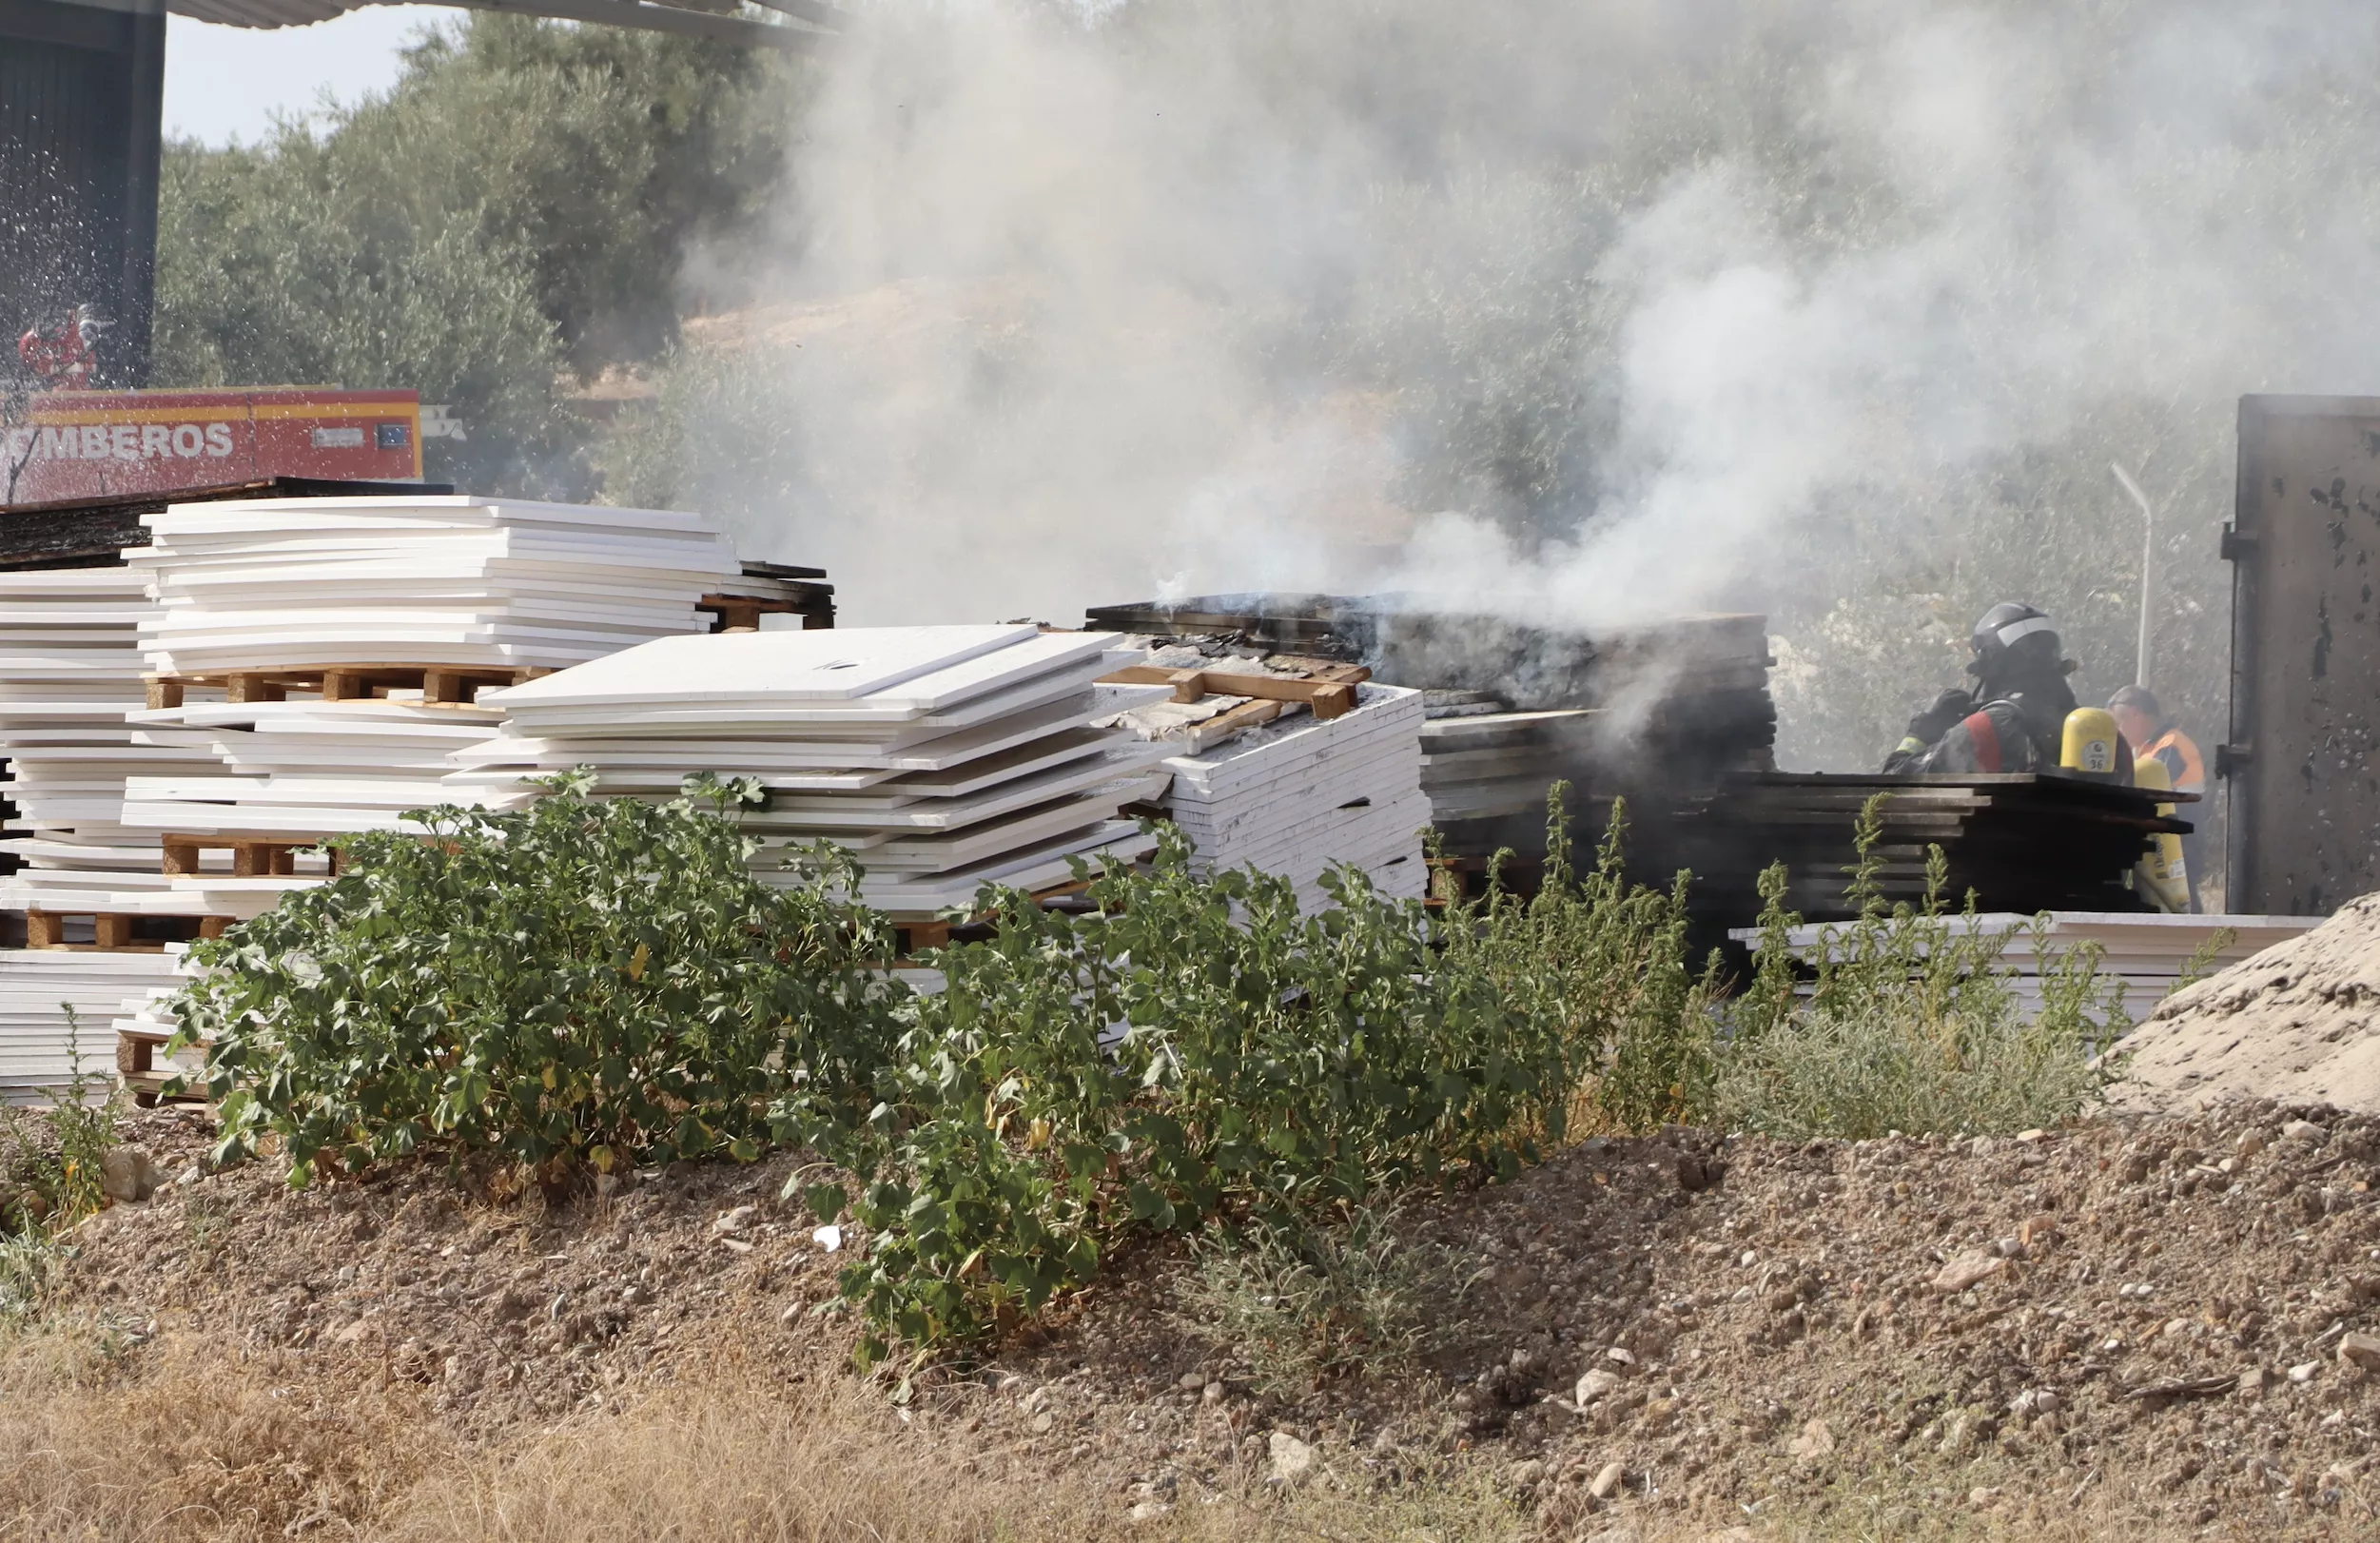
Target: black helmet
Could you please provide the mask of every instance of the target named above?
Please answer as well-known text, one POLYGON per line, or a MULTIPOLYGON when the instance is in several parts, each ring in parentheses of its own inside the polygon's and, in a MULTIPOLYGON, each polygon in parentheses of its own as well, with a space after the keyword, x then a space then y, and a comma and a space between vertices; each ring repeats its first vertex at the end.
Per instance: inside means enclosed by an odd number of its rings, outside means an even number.
POLYGON ((1974 655, 1967 672, 1986 680, 2004 678, 2012 674, 2034 670, 2063 674, 2061 641, 2043 612, 2019 602, 2003 602, 1991 607, 1977 623, 1970 638, 1974 655))

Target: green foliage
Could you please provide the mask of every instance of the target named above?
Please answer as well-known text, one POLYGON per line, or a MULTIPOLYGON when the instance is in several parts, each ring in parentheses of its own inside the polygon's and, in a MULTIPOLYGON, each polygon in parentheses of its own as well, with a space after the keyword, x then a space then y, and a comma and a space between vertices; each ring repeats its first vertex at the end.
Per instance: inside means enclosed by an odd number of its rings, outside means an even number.
POLYGON ((2073 1119, 2098 1096, 2110 1074, 2089 1057, 2123 1033, 2122 983, 2099 975, 2097 945, 2052 949, 2044 920, 2034 923, 2033 945, 2041 964, 2039 1010, 2027 1022, 2001 957, 2011 938, 1979 929, 1973 896, 1955 919, 1942 911, 1947 865, 1939 847, 1930 850, 1924 904, 1885 907, 1879 890, 1882 793, 1863 810, 1848 892, 1858 919, 1823 931, 1806 997, 1792 992, 1797 966, 1786 936, 1801 919, 1783 908, 1783 869, 1763 875, 1764 912, 1752 987, 1736 1001, 1720 1055, 1710 1108, 1723 1127, 1793 1140, 1814 1137, 1874 1138, 1895 1129, 1910 1134, 2005 1134, 2073 1119))
POLYGON ((494 1152, 554 1177, 582 1161, 596 1167, 719 1154, 749 1162, 767 1136, 767 1108, 805 1073, 843 1084, 865 1075, 890 986, 868 967, 892 951, 882 918, 831 898, 849 869, 825 853, 815 886, 777 890, 750 876, 751 843, 725 815, 756 790, 700 778, 668 805, 589 797, 590 777, 554 779, 549 795, 520 814, 446 808, 420 816, 432 836, 373 832, 341 841, 342 875, 191 951, 201 975, 176 998, 181 1045, 207 1038, 206 1089, 220 1107, 223 1159, 249 1153, 267 1131, 282 1139, 301 1184, 326 1163, 347 1171, 440 1141, 454 1150, 494 1152))
POLYGON ((1699 998, 1675 957, 1677 917, 1669 897, 1629 893, 1619 876, 1615 831, 1585 887, 1563 872, 1526 907, 1502 894, 1444 911, 1376 896, 1354 871, 1331 876, 1332 908, 1303 917, 1286 881, 1245 871, 1196 878, 1180 833, 1161 827, 1159 856, 1145 872, 1109 863, 1090 882, 1086 915, 1044 911, 1019 894, 987 894, 993 936, 939 952, 947 988, 907 1003, 895 1055, 865 1084, 810 1079, 779 1102, 777 1134, 850 1174, 857 1187, 813 1186, 808 1198, 823 1221, 849 1212, 868 1231, 867 1254, 846 1269, 842 1285, 880 1327, 919 1345, 967 1341, 1087 1280, 1119 1240, 1136 1230, 1188 1230, 1219 1214, 1281 1227, 1416 1185, 1506 1179, 1562 1143, 1582 1087, 1603 1073, 1622 1120, 1673 1113, 1702 1042, 1664 1016, 1699 998))
POLYGON ((2082 1048, 2121 1029, 2091 951, 2070 953, 2043 975, 2044 1010, 2020 1024, 1995 939, 1942 915, 1940 853, 1925 905, 1887 908, 1878 893, 1877 805, 1864 813, 1851 889, 1860 918, 1837 932, 1806 998, 1796 994, 1781 874, 1765 876, 1764 942, 1752 981, 1717 1038, 1714 973, 1687 966, 1683 894, 1629 887, 1620 860, 1627 817, 1616 807, 1590 870, 1573 872, 1561 789, 1551 800, 1547 881, 1525 902, 1492 882, 1484 898, 1432 908, 1380 897, 1353 870, 1330 876, 1331 908, 1304 916, 1285 880, 1246 871, 1197 877, 1181 833, 1162 826, 1155 863, 1085 869, 1087 910, 1051 911, 1012 891, 978 897, 989 936, 937 951, 944 989, 914 995, 882 973, 892 941, 884 918, 844 901, 857 875, 847 858, 815 852, 798 888, 760 884, 732 816, 757 790, 698 778, 672 804, 594 799, 582 774, 521 814, 443 809, 422 817, 432 835, 367 834, 342 844, 342 876, 195 950, 203 973, 177 1001, 185 1037, 212 1040, 206 1074, 232 1157, 277 1134, 300 1182, 432 1145, 497 1154, 540 1172, 717 1154, 748 1160, 772 1140, 816 1157, 791 1185, 824 1221, 850 1218, 864 1235, 841 1284, 872 1323, 866 1355, 966 1344, 1085 1283, 1129 1237, 1227 1222, 1234 1240, 1206 1243, 1208 1302, 1297 1364, 1325 1371, 1402 1343, 1379 1301, 1394 1247, 1359 1210, 1422 1187, 1500 1181, 1565 1143, 1578 1115, 1628 1130, 1707 1117, 1785 1137, 2015 1129, 2073 1115, 2099 1085, 2082 1048))
POLYGON ((388 94, 331 111, 318 128, 290 123, 255 148, 168 145, 161 198, 156 347, 161 385, 312 383, 419 389, 426 400, 452 405, 470 438, 428 442, 429 473, 481 490, 584 494, 586 425, 566 410, 566 377, 652 356, 674 336, 686 253, 747 229, 764 215, 778 181, 806 67, 765 50, 613 29, 484 14, 424 36, 388 94))
POLYGON ((109 1077, 86 1075, 82 1070, 80 1017, 71 1005, 61 1003, 67 1021, 71 1071, 67 1087, 58 1091, 46 1119, 55 1149, 51 1216, 53 1227, 68 1226, 104 1208, 103 1167, 107 1154, 118 1143, 118 1094, 109 1077))
POLYGON ((425 401, 448 405, 467 426, 467 439, 429 439, 424 446, 427 475, 477 490, 565 493, 575 488, 575 459, 581 435, 556 391, 563 358, 555 329, 536 304, 535 271, 527 254, 491 239, 469 208, 405 217, 381 206, 383 167, 362 177, 341 165, 345 143, 290 130, 267 147, 217 150, 169 146, 162 177, 156 380, 171 387, 308 383, 419 390, 425 401))
POLYGON ((1710 1036, 1706 1006, 1718 991, 1715 956, 1698 979, 1689 967, 1686 943, 1687 875, 1680 873, 1668 893, 1629 885, 1625 870, 1626 804, 1615 799, 1592 869, 1582 877, 1573 869, 1567 783, 1549 790, 1548 864, 1539 890, 1525 902, 1502 889, 1492 869, 1487 893, 1476 908, 1460 909, 1445 931, 1441 967, 1451 985, 1515 1008, 1532 1040, 1530 1052, 1593 1076, 1591 1099, 1606 1123, 1638 1131, 1688 1116, 1703 1104, 1710 1073, 1710 1036))
POLYGON ((1446 1342, 1453 1317, 1448 1310, 1469 1282, 1452 1250, 1400 1239, 1392 1215, 1358 1206, 1343 1221, 1281 1227, 1210 1228, 1192 1242, 1194 1267, 1180 1293, 1190 1322, 1228 1343, 1250 1365, 1262 1391, 1297 1397, 1330 1377, 1399 1371, 1446 1342))
POLYGON ((750 230, 772 209, 785 171, 784 155, 811 76, 803 58, 764 49, 612 28, 482 15, 427 37, 386 101, 350 113, 340 130, 369 141, 358 149, 407 161, 402 198, 420 214, 469 206, 496 241, 529 257, 539 308, 556 328, 571 367, 584 376, 611 361, 648 359, 674 338, 688 256, 750 230))
POLYGON ((193 950, 200 975, 178 997, 179 1047, 203 1039, 227 1160, 278 1136, 299 1182, 430 1146, 493 1153, 556 1179, 573 1167, 719 1154, 750 1160, 769 1139, 804 1146, 852 1182, 802 1184, 822 1221, 850 1213, 868 1238, 843 1286, 886 1334, 924 1347, 966 1342, 1088 1280, 1116 1243, 1137 1231, 1190 1230, 1219 1215, 1296 1240, 1322 1219, 1420 1185, 1506 1179, 1565 1141, 1575 1104, 1598 1096, 1605 1121, 1644 1125, 1681 1113, 1708 1077, 1705 993, 1684 969, 1677 896, 1627 889, 1619 864, 1620 816, 1585 881, 1558 863, 1540 896, 1429 908, 1379 897, 1353 871, 1331 876, 1332 908, 1305 917, 1287 881, 1248 872, 1195 877, 1185 839, 1168 826, 1146 871, 1110 863, 1089 880, 1087 914, 1044 910, 1021 893, 986 891, 990 937, 940 951, 946 989, 913 996, 875 967, 893 951, 884 918, 840 900, 857 876, 847 859, 818 852, 800 887, 779 890, 750 876, 753 846, 728 818, 755 790, 700 778, 670 805, 594 798, 582 774, 520 814, 445 809, 419 817, 430 835, 367 833, 341 843, 342 875, 193 950))

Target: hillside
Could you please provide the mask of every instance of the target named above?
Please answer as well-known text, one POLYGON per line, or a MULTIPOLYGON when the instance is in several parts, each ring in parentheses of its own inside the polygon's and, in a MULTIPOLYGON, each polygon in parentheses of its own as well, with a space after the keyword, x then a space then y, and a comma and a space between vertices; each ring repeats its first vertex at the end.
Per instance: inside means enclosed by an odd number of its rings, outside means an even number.
POLYGON ((140 1511, 194 1535, 607 1535, 597 1470, 676 1451, 761 1488, 689 1497, 690 1475, 640 1492, 639 1506, 693 1505, 686 1535, 828 1536, 818 1506, 864 1504, 887 1536, 976 1536, 988 1515, 1027 1535, 1393 1535, 1448 1515, 1480 1537, 2359 1536, 2380 1513, 2368 1457, 2380 1418, 2380 1119, 2266 1102, 2172 1119, 2104 1118, 2029 1139, 1781 1144, 1678 1130, 1649 1140, 1590 1140, 1513 1184, 1416 1205, 1397 1228, 1409 1249, 1446 1251, 1423 1316, 1445 1332, 1413 1364, 1268 1388, 1262 1346, 1219 1335, 1187 1302, 1196 1266, 1174 1249, 1151 1247, 985 1366, 930 1369, 905 1408, 849 1372, 850 1326, 828 1309, 837 1257, 776 1197, 788 1163, 684 1165, 596 1195, 506 1197, 426 1162, 293 1194, 265 1164, 204 1176, 204 1118, 151 1114, 136 1129, 171 1181, 147 1203, 117 1206, 81 1228, 51 1344, 55 1396, 0 1416, 0 1514, 90 1515, 128 1466, 146 1470, 140 1511), (794 1432, 850 1456, 833 1484, 772 1462, 794 1432), (166 1435, 152 1403, 197 1387, 224 1416, 166 1435), (940 1475, 930 1520, 905 1475, 940 1475))

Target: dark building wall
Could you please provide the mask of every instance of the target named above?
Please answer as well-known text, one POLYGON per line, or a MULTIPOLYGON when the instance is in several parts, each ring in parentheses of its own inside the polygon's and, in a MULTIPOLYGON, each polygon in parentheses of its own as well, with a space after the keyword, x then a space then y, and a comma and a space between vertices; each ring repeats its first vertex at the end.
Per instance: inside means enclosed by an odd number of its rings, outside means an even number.
POLYGON ((99 346, 105 385, 146 384, 152 303, 165 17, 156 0, 120 9, 54 0, 0 0, 0 374, 15 373, 15 338, 35 322, 54 322, 76 303, 91 303, 110 324, 99 346))

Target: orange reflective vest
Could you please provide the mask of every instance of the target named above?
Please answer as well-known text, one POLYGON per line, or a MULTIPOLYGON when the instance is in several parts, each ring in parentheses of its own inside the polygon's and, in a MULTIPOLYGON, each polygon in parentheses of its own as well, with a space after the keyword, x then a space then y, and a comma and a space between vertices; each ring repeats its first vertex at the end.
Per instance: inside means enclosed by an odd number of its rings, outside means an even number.
POLYGON ((2203 792, 2206 785, 2206 772, 2198 747, 2177 728, 2169 727, 2139 753, 2145 756, 2156 756, 2166 764, 2175 791, 2203 792))

